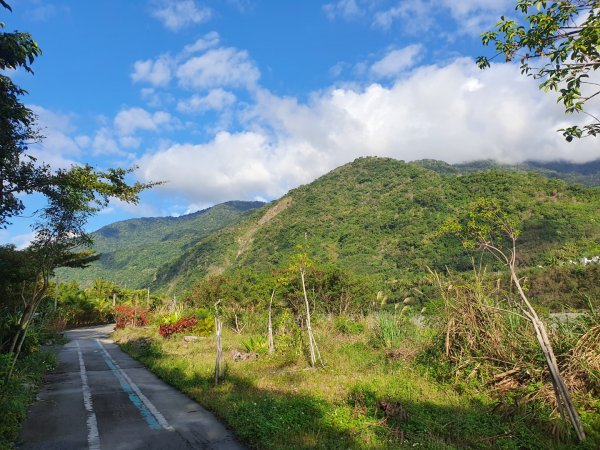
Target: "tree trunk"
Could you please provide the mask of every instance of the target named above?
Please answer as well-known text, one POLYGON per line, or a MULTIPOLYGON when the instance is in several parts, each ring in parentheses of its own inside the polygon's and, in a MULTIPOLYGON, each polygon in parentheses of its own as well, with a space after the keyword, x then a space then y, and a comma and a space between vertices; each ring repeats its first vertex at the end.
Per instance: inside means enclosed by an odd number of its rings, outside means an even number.
POLYGON ((215 365, 214 382, 216 386, 222 373, 222 345, 221 338, 222 326, 222 322, 218 316, 215 316, 216 336, 216 360, 215 365))
POLYGON ((545 326, 528 300, 521 286, 515 271, 514 264, 510 264, 511 278, 526 306, 523 310, 532 322, 538 342, 544 354, 547 364, 555 393, 557 403, 560 413, 564 417, 565 410, 576 432, 577 436, 580 441, 584 441, 586 436, 577 411, 572 401, 567 387, 560 373, 553 349, 547 334, 545 326))
POLYGON ((21 352, 22 346, 26 337, 27 332, 37 308, 45 296, 48 285, 48 278, 39 274, 36 278, 36 284, 33 291, 30 303, 27 303, 19 324, 19 327, 11 344, 10 352, 12 355, 12 359, 10 368, 5 377, 4 383, 7 383, 11 377, 21 352), (37 284, 40 276, 44 279, 42 285, 38 288, 37 284))
POLYGON ((275 289, 273 289, 272 292, 269 305, 268 314, 268 353, 272 355, 275 351, 273 335, 272 318, 272 306, 275 293, 275 289))
POLYGON ((316 362, 315 350, 314 347, 315 341, 312 330, 311 323, 311 319, 309 303, 307 296, 305 285, 305 271, 303 268, 300 270, 304 299, 305 299, 306 317, 306 322, 308 334, 310 357, 310 363, 313 368, 316 362))

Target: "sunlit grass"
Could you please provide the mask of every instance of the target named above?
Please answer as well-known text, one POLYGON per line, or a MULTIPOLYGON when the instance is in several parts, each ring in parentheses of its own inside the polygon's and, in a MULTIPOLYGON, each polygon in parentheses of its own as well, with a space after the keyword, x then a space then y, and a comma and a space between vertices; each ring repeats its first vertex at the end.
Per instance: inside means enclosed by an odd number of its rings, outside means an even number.
POLYGON ((249 337, 226 330, 222 339, 227 366, 225 378, 217 387, 213 385, 215 351, 213 338, 208 337, 193 343, 184 343, 179 337, 163 340, 154 328, 118 331, 115 337, 122 347, 168 382, 194 398, 223 419, 242 440, 254 448, 267 449, 313 448, 342 449, 381 449, 403 447, 436 448, 489 448, 520 449, 573 448, 553 441, 545 425, 537 420, 526 410, 508 415, 495 412, 496 400, 465 386, 458 387, 438 381, 435 371, 427 370, 414 359, 415 355, 429 340, 428 332, 407 321, 400 321, 403 327, 389 346, 379 345, 377 339, 377 319, 362 320, 363 327, 356 333, 340 332, 333 323, 323 320, 316 331, 317 339, 326 367, 311 369, 301 346, 280 347, 274 355, 262 354, 255 360, 234 363, 230 355, 232 349, 244 350, 243 341, 249 337), (384 410, 386 404, 407 413, 387 415, 384 410))

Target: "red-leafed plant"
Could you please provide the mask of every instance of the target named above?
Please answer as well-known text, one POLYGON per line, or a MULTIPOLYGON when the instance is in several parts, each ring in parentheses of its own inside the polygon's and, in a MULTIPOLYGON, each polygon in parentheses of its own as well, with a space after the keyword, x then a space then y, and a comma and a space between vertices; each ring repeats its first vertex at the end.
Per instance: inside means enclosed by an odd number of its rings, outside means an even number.
POLYGON ((143 326, 148 324, 148 309, 140 307, 134 307, 123 305, 115 307, 115 311, 116 329, 122 329, 127 326, 136 327, 143 326))
POLYGON ((193 317, 187 317, 182 319, 172 324, 166 324, 160 325, 159 330, 159 334, 164 338, 168 338, 173 334, 182 332, 189 328, 195 327, 198 323, 197 318, 193 317))

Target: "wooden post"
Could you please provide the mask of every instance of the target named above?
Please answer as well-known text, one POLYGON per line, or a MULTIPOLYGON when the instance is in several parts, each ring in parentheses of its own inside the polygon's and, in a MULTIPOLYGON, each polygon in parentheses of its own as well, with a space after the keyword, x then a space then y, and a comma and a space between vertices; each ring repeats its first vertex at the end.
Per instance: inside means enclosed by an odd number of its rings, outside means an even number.
POLYGON ((214 377, 214 381, 215 385, 217 385, 222 374, 222 344, 221 340, 222 326, 223 325, 218 311, 218 305, 221 300, 219 300, 215 305, 215 321, 216 343, 216 356, 214 377))
POLYGON ((300 270, 303 292, 305 301, 306 315, 307 328, 309 341, 310 359, 310 363, 313 368, 315 366, 316 360, 314 345, 315 341, 312 331, 311 322, 310 309, 309 302, 307 296, 305 284, 305 270, 302 266, 300 270))
POLYGON ((272 318, 272 306, 275 293, 275 289, 273 289, 272 292, 269 305, 268 312, 268 353, 272 355, 275 351, 273 335, 272 318))
POLYGON ((116 293, 113 293, 112 300, 112 306, 115 307, 116 305, 116 293))
POLYGON ((147 291, 147 307, 149 310, 150 306, 150 290, 148 286, 147 291))

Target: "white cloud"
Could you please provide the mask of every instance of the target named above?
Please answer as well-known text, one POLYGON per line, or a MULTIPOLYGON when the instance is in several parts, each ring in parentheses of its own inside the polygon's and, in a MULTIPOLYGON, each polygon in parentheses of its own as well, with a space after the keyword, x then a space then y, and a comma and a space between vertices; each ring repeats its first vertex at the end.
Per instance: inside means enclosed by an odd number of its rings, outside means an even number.
MULTIPOLYGON (((250 90, 255 90, 261 73, 246 51, 230 47, 217 47, 220 42, 220 35, 215 32, 209 32, 194 42, 186 46, 176 55, 164 54, 155 59, 139 60, 134 63, 133 71, 130 75, 133 81, 149 83, 153 87, 145 87, 140 92, 143 99, 152 107, 159 107, 165 103, 174 103, 174 98, 158 88, 167 86, 173 77, 177 78, 179 86, 185 88, 193 90, 211 90, 225 88, 244 88, 250 90)), ((207 99, 213 103, 204 106, 214 109, 215 92, 207 99)), ((229 101, 231 97, 221 95, 222 99, 229 101)), ((186 109, 185 102, 180 102, 181 108, 186 109)), ((198 102, 199 96, 195 96, 192 102, 198 102)), ((195 105, 191 104, 192 110, 195 105)))
POLYGON ((373 26, 387 30, 397 21, 401 21, 403 30, 410 33, 415 33, 429 30, 435 22, 435 13, 439 7, 426 0, 416 0, 408 2, 397 2, 396 5, 386 9, 376 11, 373 16, 373 26))
POLYGON ((246 51, 238 50, 234 48, 219 48, 210 50, 200 56, 190 58, 177 69, 176 75, 181 86, 188 88, 207 89, 214 87, 244 87, 250 89, 254 88, 260 76, 260 72, 246 51))
POLYGON ((28 233, 19 234, 11 236, 8 240, 10 244, 14 244, 17 250, 22 250, 29 246, 35 237, 35 232, 26 232, 28 233))
POLYGON ((37 158, 40 163, 45 163, 50 165, 54 168, 66 168, 75 163, 74 159, 78 157, 81 153, 83 146, 81 141, 71 136, 75 129, 72 123, 74 116, 69 114, 63 114, 42 107, 37 105, 29 105, 30 109, 38 116, 38 124, 40 127, 40 133, 44 137, 41 142, 30 146, 30 153, 37 158))
POLYGON ((94 155, 119 155, 123 153, 120 149, 109 128, 105 127, 101 127, 101 128, 97 130, 91 144, 92 150, 93 148, 94 155))
POLYGON ((263 90, 256 91, 256 104, 243 119, 247 130, 237 133, 218 133, 213 141, 203 144, 176 144, 143 157, 139 163, 143 180, 170 180, 163 189, 184 194, 193 203, 204 204, 236 199, 273 198, 302 183, 306 183, 334 168, 361 156, 375 155, 407 160, 427 158, 441 159, 452 163, 489 158, 507 162, 516 162, 528 159, 547 160, 562 158, 579 161, 588 161, 597 157, 597 146, 592 139, 569 144, 555 131, 570 121, 551 97, 539 92, 534 81, 522 76, 517 66, 504 64, 480 72, 471 58, 461 58, 443 66, 432 65, 414 69, 389 87, 374 83, 364 87, 346 87, 313 93, 306 104, 294 98, 282 98, 263 90))
POLYGON ((386 30, 398 22, 402 31, 411 34, 421 33, 447 22, 448 17, 453 19, 457 34, 467 34, 478 35, 485 29, 491 27, 502 13, 514 10, 514 0, 442 0, 438 1, 430 0, 402 0, 388 1, 366 0, 354 0, 356 8, 350 7, 351 14, 345 14, 344 6, 348 1, 342 0, 338 2, 326 5, 325 13, 332 19, 338 17, 348 20, 354 18, 363 13, 370 17, 374 27, 386 30))
POLYGON ((172 123, 173 119, 169 113, 162 111, 151 113, 142 108, 136 107, 121 110, 114 118, 114 124, 119 133, 124 136, 132 134, 139 130, 150 131, 156 131, 167 126, 172 123))
POLYGON ((338 17, 341 17, 347 20, 354 18, 361 15, 362 11, 358 4, 357 4, 356 0, 339 0, 332 3, 324 4, 323 9, 326 15, 331 21, 338 17))
MULTIPOLYGON (((133 215, 140 217, 148 217, 165 216, 152 205, 143 201, 137 204, 129 203, 120 200, 115 198, 111 198, 111 209, 121 210, 133 215)), ((151 181, 157 181, 156 179, 151 181)))
POLYGON ((172 31, 176 31, 189 26, 206 22, 212 15, 211 9, 205 6, 200 6, 193 0, 164 0, 155 4, 152 12, 152 16, 160 20, 166 28, 172 31))
POLYGON ((214 47, 218 45, 220 41, 220 37, 218 33, 213 31, 206 34, 202 37, 198 39, 193 43, 185 46, 183 50, 183 54, 190 54, 204 51, 210 48, 214 47))
POLYGON ((184 113, 199 113, 211 110, 220 111, 229 106, 235 103, 236 99, 235 95, 228 91, 219 88, 212 90, 205 96, 194 95, 188 99, 180 101, 177 105, 177 110, 184 113))
POLYGON ((252 132, 233 134, 221 132, 210 143, 197 145, 187 144, 179 144, 147 156, 139 162, 142 180, 168 180, 162 189, 183 192, 196 203, 210 203, 242 198, 252 198, 257 195, 267 193, 272 196, 281 194, 280 185, 281 179, 274 167, 269 166, 272 161, 271 150, 263 135, 252 132))
POLYGON ((164 55, 155 60, 150 59, 146 60, 139 60, 134 63, 134 69, 131 77, 134 82, 146 82, 155 86, 164 86, 168 84, 171 79, 171 67, 172 63, 169 57, 164 55))
POLYGON ((390 51, 381 59, 377 61, 371 66, 370 71, 375 77, 382 78, 393 78, 397 77, 406 70, 414 66, 420 59, 424 50, 422 46, 418 44, 414 44, 400 49, 395 49, 390 51))

